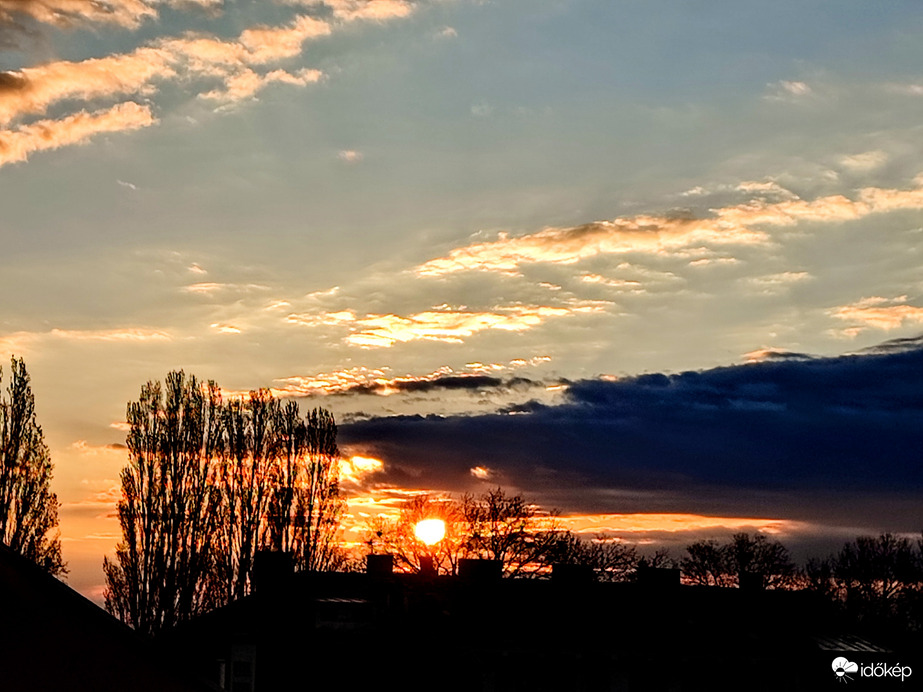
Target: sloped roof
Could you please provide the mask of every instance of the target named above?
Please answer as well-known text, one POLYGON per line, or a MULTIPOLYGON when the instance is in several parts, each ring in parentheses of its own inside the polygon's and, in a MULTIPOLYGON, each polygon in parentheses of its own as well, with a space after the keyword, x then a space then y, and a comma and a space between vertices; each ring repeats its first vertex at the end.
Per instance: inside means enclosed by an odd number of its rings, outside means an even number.
POLYGON ((181 673, 171 670, 168 662, 157 660, 149 642, 80 594, 5 546, 0 544, 0 687, 6 692, 82 691, 109 692, 203 692, 215 689, 204 683, 186 679, 181 673))

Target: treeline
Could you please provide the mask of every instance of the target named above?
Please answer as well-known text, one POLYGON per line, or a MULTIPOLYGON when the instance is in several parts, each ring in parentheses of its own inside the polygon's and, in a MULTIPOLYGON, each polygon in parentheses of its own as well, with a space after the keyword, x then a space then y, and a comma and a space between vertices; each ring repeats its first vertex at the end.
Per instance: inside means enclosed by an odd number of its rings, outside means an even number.
POLYGON ((458 499, 420 495, 405 502, 396 518, 374 518, 365 536, 369 552, 389 552, 402 572, 420 572, 426 559, 439 574, 456 574, 461 558, 480 558, 500 561, 506 577, 543 578, 550 576, 554 565, 579 566, 600 581, 628 582, 636 580, 645 569, 657 567, 679 569, 683 584, 719 587, 747 587, 764 589, 807 590, 827 599, 847 620, 867 628, 923 630, 923 535, 917 540, 887 534, 859 537, 844 544, 838 552, 822 559, 812 558, 801 568, 792 560, 789 550, 779 541, 765 534, 737 533, 725 541, 702 540, 686 545, 683 556, 676 558, 664 549, 647 555, 634 545, 600 535, 590 540, 562 528, 556 512, 543 512, 517 495, 508 495, 500 488, 478 496, 466 495, 458 499), (427 518, 441 518, 446 524, 445 538, 429 547, 413 534, 416 523, 427 518))
POLYGON ((249 594, 256 554, 263 549, 290 552, 297 570, 335 570, 345 558, 336 538, 344 505, 339 489, 339 454, 333 415, 319 407, 302 416, 296 401, 281 402, 265 390, 254 391, 245 399, 223 400, 215 382, 203 383, 180 372, 171 372, 162 384, 150 381, 142 388, 140 398, 127 406, 129 463, 121 473, 122 497, 117 506, 122 535, 113 560, 104 559, 106 608, 137 630, 151 634, 249 594))
POLYGON ((395 519, 380 515, 370 521, 366 534, 367 551, 391 553, 400 572, 420 572, 426 559, 438 574, 456 575, 461 558, 470 558, 494 560, 500 563, 504 577, 519 578, 546 578, 555 564, 581 565, 593 569, 599 579, 607 581, 627 580, 636 568, 640 556, 633 546, 618 541, 588 541, 562 528, 557 511, 546 512, 525 500, 521 495, 509 495, 500 487, 480 495, 465 495, 458 499, 441 496, 420 495, 405 501, 395 519), (429 547, 415 535, 415 527, 422 519, 442 519, 445 525, 445 537, 429 547))

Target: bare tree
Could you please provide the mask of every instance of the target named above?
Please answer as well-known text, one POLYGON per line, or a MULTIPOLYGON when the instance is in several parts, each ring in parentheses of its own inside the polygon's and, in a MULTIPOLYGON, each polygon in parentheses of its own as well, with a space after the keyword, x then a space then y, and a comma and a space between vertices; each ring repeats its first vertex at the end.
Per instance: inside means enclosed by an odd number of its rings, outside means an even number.
POLYGON ((0 397, 0 542, 33 561, 51 574, 60 575, 67 571, 62 559, 60 538, 57 533, 59 504, 56 496, 50 489, 52 474, 52 464, 41 428, 37 423, 29 377, 22 359, 11 358, 11 374, 6 397, 0 397))
POLYGON ((394 555, 399 570, 410 572, 421 571, 421 557, 431 557, 438 573, 456 574, 460 558, 480 558, 502 562, 504 577, 542 577, 550 574, 550 567, 561 552, 561 539, 565 533, 558 524, 556 511, 546 512, 529 503, 520 495, 507 495, 500 487, 479 496, 465 495, 460 500, 443 496, 421 495, 404 502, 398 518, 377 517, 369 522, 366 540, 372 550, 381 549, 394 555), (414 527, 421 519, 443 519, 446 526, 446 536, 434 546, 428 547, 414 535, 414 527))
POLYGON ((728 547, 730 566, 737 574, 746 573, 754 575, 760 578, 764 587, 770 589, 789 589, 795 586, 797 575, 797 569, 790 557, 788 549, 780 542, 758 533, 751 537, 748 533, 738 533, 733 535, 728 547))
POLYGON ((598 581, 615 582, 629 581, 633 578, 639 563, 639 556, 636 547, 614 539, 598 536, 590 540, 582 538, 570 531, 561 531, 554 546, 553 559, 554 564, 579 565, 592 569, 598 581))
POLYGON ((469 535, 461 501, 449 497, 428 495, 419 495, 405 502, 401 507, 399 516, 395 519, 376 517, 370 523, 366 539, 372 551, 383 550, 393 555, 398 569, 408 572, 419 572, 422 566, 421 557, 431 557, 437 573, 457 575, 459 559, 469 556, 469 535), (425 519, 441 519, 446 527, 445 537, 433 546, 427 546, 415 536, 414 530, 417 523, 425 519))
POLYGON ((213 560, 211 541, 216 525, 215 469, 212 463, 220 444, 220 395, 216 383, 203 384, 180 371, 168 373, 163 388, 159 382, 148 382, 141 390, 140 399, 127 406, 129 464, 121 473, 122 497, 117 507, 123 539, 116 549, 115 561, 103 560, 107 584, 105 599, 107 608, 136 629, 152 635, 214 605, 214 595, 209 593, 205 576, 211 571, 213 560))
POLYGON ((344 558, 338 543, 338 531, 345 507, 339 488, 339 464, 340 454, 337 445, 337 428, 333 415, 325 409, 315 408, 306 415, 304 422, 305 432, 303 449, 296 466, 298 470, 291 482, 295 489, 295 504, 291 522, 293 533, 293 549, 296 569, 320 571, 335 568, 344 558))
POLYGON ((839 594, 848 610, 864 618, 887 619, 906 611, 907 601, 916 600, 923 587, 923 541, 915 545, 909 539, 888 534, 877 536, 861 536, 846 544, 832 560, 832 570, 839 594))
POLYGON ((543 576, 553 561, 555 546, 560 534, 560 528, 556 520, 557 511, 544 512, 528 502, 520 495, 508 495, 499 487, 478 497, 467 495, 462 500, 462 510, 468 525, 469 543, 469 552, 479 557, 496 560, 502 563, 505 576, 514 577, 543 576))
POLYGON ((735 581, 735 575, 729 564, 726 546, 719 545, 717 541, 711 539, 698 541, 685 547, 689 557, 682 558, 680 562, 682 573, 685 579, 693 584, 708 586, 732 586, 735 581))
POLYGON ((688 557, 682 559, 680 564, 684 577, 689 583, 716 586, 738 586, 740 574, 751 574, 760 579, 766 588, 793 588, 796 582, 797 570, 789 555, 788 550, 781 543, 762 534, 751 536, 746 533, 737 533, 723 545, 714 540, 702 540, 686 546, 688 557))
POLYGON ((264 546, 263 539, 272 489, 272 474, 277 461, 279 447, 278 440, 279 404, 267 390, 250 391, 248 399, 227 401, 223 406, 221 414, 223 444, 219 448, 216 482, 218 520, 214 536, 215 580, 220 593, 219 602, 227 602, 246 596, 250 590, 250 582, 256 554, 264 546))
POLYGON ((302 420, 295 402, 282 407, 268 390, 252 391, 248 398, 223 402, 217 384, 202 385, 197 379, 176 371, 168 375, 163 386, 149 382, 142 390, 140 399, 128 405, 128 466, 122 471, 122 498, 117 507, 123 535, 114 560, 104 559, 107 608, 133 627, 152 634, 207 610, 250 594, 255 555, 265 548, 292 552, 298 569, 330 569, 338 564, 337 534, 344 504, 338 489, 339 459, 333 415, 317 408, 302 420))

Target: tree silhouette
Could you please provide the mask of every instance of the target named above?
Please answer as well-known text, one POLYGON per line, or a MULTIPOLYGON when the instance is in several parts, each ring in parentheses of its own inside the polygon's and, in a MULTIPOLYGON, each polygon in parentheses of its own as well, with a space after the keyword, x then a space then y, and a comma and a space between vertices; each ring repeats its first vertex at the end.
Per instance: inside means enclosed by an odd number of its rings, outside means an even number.
POLYGON ((122 498, 117 507, 123 536, 113 561, 104 559, 107 609, 135 628, 150 635, 250 593, 255 556, 263 548, 291 552, 297 569, 330 569, 340 556, 336 538, 343 506, 338 483, 339 464, 335 423, 330 412, 317 408, 302 419, 294 401, 283 406, 266 390, 251 391, 248 398, 223 401, 217 383, 204 384, 180 371, 168 373, 164 384, 147 382, 138 401, 127 405, 129 464, 122 472, 122 498))
POLYGON ((422 568, 421 558, 431 557, 437 573, 457 575, 459 559, 469 556, 469 536, 461 502, 453 498, 428 495, 419 495, 404 502, 396 521, 379 516, 371 521, 366 539, 372 551, 381 550, 393 554, 398 570, 418 573, 422 568), (445 524, 446 530, 445 537, 434 546, 427 546, 416 537, 414 530, 416 524, 423 519, 441 519, 445 524))
POLYGON ((42 431, 36 420, 33 395, 23 359, 12 358, 10 379, 6 397, 0 397, 0 541, 54 575, 64 574, 67 570, 62 558, 60 538, 57 533, 59 504, 56 496, 50 489, 52 474, 52 464, 42 431))
POLYGON ((788 550, 781 543, 762 534, 751 536, 746 533, 736 533, 725 545, 713 540, 698 541, 685 547, 688 555, 679 562, 686 581, 694 584, 716 586, 738 586, 740 574, 749 574, 759 579, 765 588, 792 588, 796 582, 797 570, 789 555, 788 550))
POLYGON ((122 497, 117 506, 123 539, 116 549, 115 561, 103 559, 107 586, 105 601, 108 610, 142 633, 151 634, 174 625, 214 605, 216 598, 209 590, 207 577, 214 564, 212 542, 218 517, 217 473, 213 461, 221 445, 221 396, 214 381, 204 385, 180 371, 167 374, 163 388, 159 382, 148 382, 141 390, 140 399, 127 406, 129 464, 121 473, 122 497))
POLYGON ((553 547, 553 564, 584 566, 592 569, 598 581, 617 582, 630 581, 634 576, 641 559, 635 546, 599 536, 591 540, 584 539, 570 531, 561 531, 553 547))
POLYGON ((553 562, 556 544, 562 531, 555 519, 557 511, 542 512, 519 495, 506 495, 500 487, 477 497, 466 495, 462 500, 462 511, 468 527, 470 553, 482 558, 497 560, 503 563, 504 576, 515 577, 541 576, 553 562))
POLYGON ((296 402, 288 402, 277 416, 277 460, 273 467, 271 496, 268 526, 270 549, 292 552, 296 569, 307 571, 323 571, 339 567, 345 558, 336 539, 345 506, 339 488, 339 450, 337 446, 337 428, 332 413, 317 407, 301 420, 296 402))
POLYGON ((368 541, 373 549, 378 546, 393 554, 399 568, 411 572, 420 571, 420 557, 431 557, 438 572, 456 574, 459 558, 477 558, 495 560, 502 564, 504 577, 539 577, 547 575, 560 550, 559 542, 565 533, 556 522, 557 512, 544 512, 528 502, 520 495, 507 495, 500 487, 478 496, 466 495, 459 500, 443 497, 419 496, 405 502, 397 519, 379 518, 371 522, 368 533, 368 541), (446 537, 433 547, 427 547, 414 536, 414 525, 424 518, 441 518, 446 524, 446 537))
POLYGON ((272 488, 272 472, 278 446, 276 431, 279 406, 266 390, 251 392, 247 400, 231 400, 222 407, 222 421, 223 443, 219 449, 216 480, 218 522, 214 536, 216 582, 220 591, 220 601, 225 602, 244 597, 250 591, 250 579, 257 552, 263 547, 262 539, 272 488))
POLYGON ((727 547, 712 539, 694 542, 686 547, 688 557, 681 558, 680 565, 684 578, 691 583, 706 586, 732 586, 736 576, 729 563, 727 547))
POLYGON ((839 595, 848 611, 862 619, 880 621, 905 617, 912 609, 910 604, 917 601, 923 588, 923 542, 914 543, 908 539, 890 534, 883 534, 877 537, 861 536, 847 543, 832 560, 832 573, 839 595))

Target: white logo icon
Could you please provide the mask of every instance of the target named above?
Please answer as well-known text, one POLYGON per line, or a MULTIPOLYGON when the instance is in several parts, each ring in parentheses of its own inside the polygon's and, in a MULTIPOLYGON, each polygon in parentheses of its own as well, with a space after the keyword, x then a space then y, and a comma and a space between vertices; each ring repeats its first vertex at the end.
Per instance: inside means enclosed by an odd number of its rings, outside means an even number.
POLYGON ((852 679, 847 673, 856 673, 859 671, 859 667, 857 663, 848 661, 845 657, 838 657, 832 661, 832 668, 835 673, 838 681, 847 682, 852 679))

